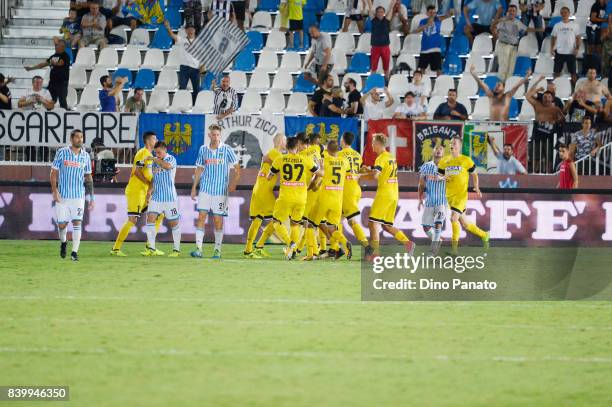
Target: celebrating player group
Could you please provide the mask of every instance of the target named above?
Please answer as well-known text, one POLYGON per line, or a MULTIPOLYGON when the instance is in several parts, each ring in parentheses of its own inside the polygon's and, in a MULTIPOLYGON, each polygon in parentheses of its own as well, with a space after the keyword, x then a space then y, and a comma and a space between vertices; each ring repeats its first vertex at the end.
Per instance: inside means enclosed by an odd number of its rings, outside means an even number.
MULTIPOLYGON (((387 140, 383 134, 374 134, 371 146, 377 157, 373 167, 363 166, 361 155, 351 147, 355 135, 346 132, 339 142, 334 140, 322 146, 318 134, 299 133, 290 139, 279 133, 274 138, 274 147, 264 155, 251 196, 249 212, 251 223, 247 234, 244 257, 250 259, 270 257, 264 246, 274 233, 285 245, 284 255, 287 260, 299 258, 306 260, 352 258, 352 245, 343 232, 343 218, 347 221, 368 260, 378 255, 381 228, 403 244, 411 256, 416 246, 394 223, 399 198, 398 167, 395 157, 386 150, 387 140), (359 204, 362 192, 359 180, 376 180, 377 187, 368 222, 369 240, 361 226, 359 204), (279 184, 278 199, 274 193, 274 187, 279 184)), ((172 231, 173 249, 168 257, 179 257, 181 253, 180 215, 175 184, 176 160, 167 150, 166 143, 158 141, 154 132, 144 132, 143 146, 136 154, 125 193, 127 202, 127 219, 121 228, 110 254, 119 257, 127 256, 122 250, 122 245, 142 215, 145 219, 146 244, 142 256, 165 256, 164 252, 156 248, 156 235, 164 218, 172 231)), ((432 160, 422 165, 418 187, 419 209, 423 209, 422 225, 431 240, 430 254, 437 255, 442 241, 441 234, 449 208, 452 230, 451 251, 457 253, 461 226, 482 239, 484 247, 488 246, 489 234, 466 219, 464 214, 468 197, 469 174, 472 174, 474 192, 481 198, 475 164, 470 158, 461 154, 462 139, 458 137, 451 140, 451 155, 444 156, 443 146, 435 147, 432 160)), ((189 254, 196 259, 204 257, 203 244, 207 217, 211 214, 214 224, 214 246, 211 258, 222 259, 223 221, 228 214, 229 193, 235 191, 240 177, 239 161, 232 148, 221 142, 221 127, 212 124, 208 129, 209 144, 199 148, 191 194, 198 211, 196 226, 196 248, 189 254)), ((70 136, 71 145, 57 151, 51 170, 51 182, 60 242, 60 257, 65 258, 67 251, 67 224, 73 223, 71 259, 77 262, 85 200, 89 202, 89 210, 93 209, 94 196, 90 157, 83 147, 83 133, 76 129, 70 136)))

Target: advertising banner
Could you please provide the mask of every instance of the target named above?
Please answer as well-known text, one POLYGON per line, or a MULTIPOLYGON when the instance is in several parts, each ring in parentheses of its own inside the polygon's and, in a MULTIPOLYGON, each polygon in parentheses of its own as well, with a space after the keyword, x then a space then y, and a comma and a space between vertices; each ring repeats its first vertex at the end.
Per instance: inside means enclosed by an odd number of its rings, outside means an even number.
MULTIPOLYGON (((243 168, 259 168, 264 154, 273 147, 273 139, 276 134, 280 133, 284 133, 285 125, 283 116, 279 115, 240 115, 238 114, 229 116, 221 120, 217 120, 215 115, 206 115, 206 129, 213 124, 218 124, 221 128, 222 141, 232 147, 239 158, 243 168)), ((210 143, 206 134, 204 141, 206 144, 210 143)))
POLYGON ((438 145, 444 146, 445 154, 450 154, 450 141, 453 136, 461 136, 463 133, 463 122, 459 121, 455 121, 441 122, 437 121, 433 122, 429 121, 414 121, 414 168, 418 170, 424 162, 431 161, 434 148, 438 145))
POLYGON ((21 146, 32 146, 61 147, 69 144, 70 133, 75 129, 81 129, 84 134, 84 144, 88 147, 95 138, 103 142, 106 147, 118 148, 123 147, 134 147, 136 140, 138 116, 132 113, 99 112, 51 111, 42 111, 0 110, 0 145, 21 146))
POLYGON ((530 125, 526 124, 487 122, 466 122, 464 127, 463 136, 463 154, 471 157, 475 164, 479 172, 498 173, 498 167, 497 163, 502 152, 504 144, 512 144, 515 158, 527 169, 527 149, 530 125), (494 148, 491 144, 495 144, 494 148))
POLYGON ((313 117, 285 117, 285 131, 288 136, 294 136, 297 132, 316 133, 321 136, 321 142, 324 144, 331 140, 338 140, 344 132, 351 132, 356 136, 352 146, 354 149, 359 150, 359 133, 359 120, 352 118, 313 117))
POLYGON ((145 113, 140 115, 139 124, 139 145, 143 146, 142 135, 147 131, 154 131, 157 135, 158 140, 164 141, 168 146, 168 152, 176 158, 178 165, 195 165, 199 149, 203 143, 205 127, 204 126, 204 115, 192 114, 169 114, 145 113))
POLYGON ((384 119, 380 120, 370 120, 368 123, 368 132, 366 140, 364 144, 363 161, 365 165, 372 166, 376 159, 376 155, 372 149, 371 145, 373 134, 378 133, 384 133, 388 138, 388 149, 396 158, 398 166, 413 169, 414 158, 413 157, 413 125, 411 120, 403 119, 384 119))
MULTIPOLYGON (((483 199, 470 199, 467 204, 466 216, 471 222, 475 222, 482 228, 490 231, 491 245, 554 246, 565 243, 587 246, 609 246, 612 241, 612 195, 600 194, 520 193, 504 190, 507 192, 483 193, 483 199)), ((0 186, 0 239, 57 239, 57 234, 54 223, 55 214, 49 186, 0 186)), ((123 188, 100 185, 96 187, 96 205, 92 213, 86 210, 83 239, 113 241, 126 218, 126 205, 123 188)), ((231 194, 229 202, 229 215, 225 220, 225 242, 243 243, 249 224, 248 212, 251 195, 250 190, 240 190, 231 194)), ((418 208, 417 192, 401 192, 394 224, 411 238, 427 240, 421 226, 422 210, 418 208)), ((197 215, 195 202, 191 200, 188 188, 178 188, 183 241, 193 242, 197 215)), ((364 191, 360 204, 362 212, 360 220, 365 227, 374 195, 373 191, 364 191)), ((462 244, 480 245, 480 240, 461 231, 462 244)), ((138 227, 138 232, 130 235, 129 239, 143 241, 142 222, 138 227)), ((159 237, 163 241, 171 241, 171 235, 164 226, 159 237)), ((450 222, 446 222, 447 227, 442 235, 447 241, 450 237, 450 222)), ((344 228, 347 237, 353 239, 350 226, 344 228)), ((393 241, 384 233, 383 237, 388 242, 393 241)), ((208 239, 212 237, 212 231, 207 231, 208 239)))

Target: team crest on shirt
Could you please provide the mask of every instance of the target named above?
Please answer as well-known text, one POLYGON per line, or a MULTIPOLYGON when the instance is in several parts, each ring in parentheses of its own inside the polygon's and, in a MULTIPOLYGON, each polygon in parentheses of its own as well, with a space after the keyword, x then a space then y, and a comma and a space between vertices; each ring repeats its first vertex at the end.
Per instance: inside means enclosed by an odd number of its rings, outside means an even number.
POLYGON ((189 123, 184 124, 182 130, 180 121, 173 123, 166 123, 164 126, 164 141, 167 145, 169 150, 175 155, 180 155, 188 150, 192 142, 192 127, 189 123))

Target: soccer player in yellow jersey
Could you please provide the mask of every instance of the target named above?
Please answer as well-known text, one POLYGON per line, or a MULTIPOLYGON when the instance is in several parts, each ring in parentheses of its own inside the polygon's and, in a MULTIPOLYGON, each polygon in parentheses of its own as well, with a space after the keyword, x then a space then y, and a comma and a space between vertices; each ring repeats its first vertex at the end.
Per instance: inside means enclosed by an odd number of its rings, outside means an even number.
POLYGON ((298 138, 294 137, 287 140, 287 153, 275 159, 271 167, 268 179, 272 179, 275 174, 279 174, 280 191, 279 196, 274 205, 273 220, 276 233, 287 246, 285 253, 287 260, 292 259, 300 231, 300 223, 304 214, 307 192, 322 174, 322 171, 312 158, 306 155, 298 154, 298 138), (283 224, 287 219, 291 219, 291 235, 283 224))
POLYGON ((488 247, 489 237, 489 233, 482 230, 472 223, 468 222, 464 214, 468 198, 469 174, 471 172, 474 186, 474 190, 480 199, 482 196, 479 186, 478 175, 475 170, 475 165, 471 158, 461 154, 462 144, 462 137, 456 136, 451 141, 451 154, 442 158, 438 164, 438 171, 446 180, 446 195, 448 204, 451 210, 452 241, 451 241, 453 254, 457 252, 458 243, 460 234, 460 225, 469 232, 481 238, 485 247, 488 247))
MULTIPOLYGON (((151 186, 152 178, 152 152, 157 140, 156 134, 152 131, 148 131, 143 134, 143 139, 144 147, 139 150, 135 156, 131 174, 125 193, 127 201, 128 220, 122 226, 110 254, 114 256, 123 257, 127 255, 121 251, 122 245, 129 234, 131 229, 136 225, 141 214, 145 213, 147 209, 147 192, 151 186)), ((163 220, 163 214, 156 222, 156 230, 158 230, 160 225, 163 220)), ((163 255, 163 251, 155 250, 156 255, 163 255)))
POLYGON ((359 183, 360 174, 362 163, 362 158, 360 154, 351 147, 354 140, 354 135, 350 132, 345 132, 342 137, 341 144, 342 149, 337 155, 347 158, 349 165, 349 170, 346 175, 346 180, 344 185, 342 205, 342 214, 351 227, 356 238, 364 247, 368 245, 368 241, 361 225, 358 220, 358 217, 361 213, 359 209, 359 204, 362 193, 359 183))
MULTIPOLYGON (((265 154, 262 161, 252 193, 249 212, 251 223, 247 235, 247 240, 244 252, 245 257, 250 258, 261 258, 263 253, 263 249, 253 250, 253 244, 259 229, 264 220, 268 221, 272 219, 272 215, 276 198, 273 190, 277 180, 276 176, 269 180, 267 177, 270 171, 271 164, 277 158, 282 155, 286 147, 286 138, 284 134, 279 133, 273 138, 274 147, 265 154)), ((265 238, 264 243, 273 231, 273 225, 271 221, 264 230, 263 234, 266 235, 266 229, 271 226, 269 233, 265 238)))
MULTIPOLYGON (((333 140, 328 143, 326 152, 322 161, 324 175, 319 189, 321 192, 314 213, 310 220, 315 228, 322 228, 331 238, 330 244, 334 247, 338 243, 346 254, 349 260, 352 256, 352 247, 342 233, 340 229, 342 214, 343 194, 347 173, 350 167, 348 161, 345 157, 338 155, 338 142, 333 140), (325 224, 321 223, 325 220, 325 224)), ((313 228, 307 228, 306 233, 309 254, 313 252, 316 246, 316 242, 313 228)), ((336 253, 334 258, 340 258, 342 253, 339 249, 336 253)), ((308 257, 303 260, 312 260, 314 257, 308 258, 308 257)))
POLYGON ((399 192, 397 174, 397 163, 395 157, 386 150, 386 138, 384 134, 380 133, 373 134, 372 145, 373 151, 377 154, 377 158, 373 167, 366 177, 376 179, 378 183, 375 198, 371 208, 369 219, 370 243, 365 250, 366 259, 379 255, 379 243, 380 228, 394 236, 398 241, 404 244, 409 255, 413 255, 415 245, 402 231, 393 226, 399 197, 399 192))
MULTIPOLYGON (((320 191, 317 186, 308 190, 306 201, 306 207, 304 212, 302 230, 303 228, 302 238, 298 243, 296 252, 299 253, 303 248, 306 243, 306 230, 314 227, 311 219, 314 215, 314 211, 316 208, 320 191)), ((315 133, 314 134, 299 136, 306 139, 308 145, 299 153, 311 157, 315 163, 320 167, 322 158, 322 148, 320 144, 320 135, 315 133)), ((307 257, 320 254, 317 249, 317 253, 308 253, 307 257)))

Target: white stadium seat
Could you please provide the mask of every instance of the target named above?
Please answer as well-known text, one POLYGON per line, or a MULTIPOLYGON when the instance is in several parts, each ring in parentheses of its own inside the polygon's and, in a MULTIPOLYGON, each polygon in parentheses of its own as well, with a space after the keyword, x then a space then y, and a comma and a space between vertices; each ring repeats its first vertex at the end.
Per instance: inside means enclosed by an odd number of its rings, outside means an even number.
POLYGON ((421 50, 422 34, 410 34, 405 37, 402 50, 402 53, 409 53, 415 55, 419 55, 421 50))
POLYGON ((345 72, 348 66, 346 54, 344 51, 337 49, 333 49, 332 52, 333 57, 334 65, 332 69, 332 73, 341 74, 345 72))
POLYGON ((538 44, 537 39, 534 34, 531 33, 521 38, 518 49, 518 55, 527 56, 533 58, 537 57, 538 53, 538 44))
POLYGON ((278 67, 278 57, 274 51, 267 50, 263 50, 260 55, 258 61, 257 68, 262 68, 266 69, 270 72, 275 71, 278 67))
POLYGON ((490 54, 493 50, 493 44, 489 33, 483 33, 476 36, 474 40, 472 48, 472 52, 475 52, 479 54, 490 54))
POLYGON ((540 53, 535 65, 534 74, 539 75, 552 76, 553 72, 554 62, 552 57, 548 54, 540 53))
POLYGON ((129 44, 137 47, 144 48, 149 46, 150 40, 149 34, 147 29, 142 28, 138 28, 132 32, 129 44))
MULTIPOLYGON (((78 98, 76 90, 72 87, 68 87, 67 101, 67 105, 69 110, 74 110, 76 107, 78 102, 78 98)), ((59 99, 58 102, 59 104, 59 99)))
POLYGON ((141 66, 141 68, 145 68, 155 70, 161 70, 164 65, 164 56, 162 50, 157 48, 149 48, 146 52, 145 56, 144 61, 141 66))
POLYGON ((129 29, 131 28, 125 25, 119 25, 121 26, 114 27, 110 32, 110 34, 116 35, 122 38, 124 42, 123 44, 112 44, 111 47, 117 47, 122 48, 128 41, 127 30, 131 30, 129 29))
POLYGON ((464 74, 459 81, 457 88, 459 96, 475 96, 478 92, 478 85, 474 78, 469 74, 464 74))
POLYGON ((455 88, 454 80, 452 76, 446 75, 442 75, 436 78, 434 88, 432 92, 432 96, 442 96, 446 97, 449 89, 455 88))
POLYGON ((265 68, 257 68, 253 73, 250 79, 248 89, 253 90, 260 92, 267 92, 270 88, 270 78, 268 72, 265 68))
POLYGON ((178 81, 178 77, 177 73, 173 68, 169 68, 165 67, 161 71, 158 79, 156 88, 161 89, 172 91, 174 91, 179 87, 178 81))
POLYGON ((253 29, 262 30, 266 30, 272 27, 272 18, 270 13, 266 11, 258 11, 252 16, 251 27, 253 29))
POLYGON ((268 95, 267 94, 266 100, 264 106, 262 110, 262 114, 282 114, 285 108, 284 100, 285 101, 283 93, 277 89, 272 89, 268 95))
POLYGON ((247 80, 246 73, 242 71, 230 71, 229 76, 232 89, 233 87, 236 91, 240 92, 244 92, 247 88, 247 80))
POLYGON ((118 58, 117 49, 110 47, 106 47, 100 51, 100 52, 96 66, 99 67, 109 68, 115 69, 118 64, 118 58))
POLYGON ((179 68, 180 63, 179 58, 179 52, 180 52, 179 48, 175 45, 171 49, 167 57, 167 60, 165 66, 168 68, 172 68, 176 70, 180 69, 179 68))
POLYGON ((337 36, 335 41, 334 48, 335 49, 341 50, 349 54, 353 53, 355 49, 355 43, 353 34, 346 32, 340 32, 337 36))
POLYGON ((297 115, 307 115, 308 96, 304 93, 299 92, 295 92, 290 95, 285 112, 285 114, 294 116, 297 115))
POLYGON ((337 13, 346 11, 346 5, 344 1, 342 0, 329 0, 328 3, 327 8, 324 10, 327 12, 335 12, 337 13))
MULTIPOLYGON (((555 3, 555 8, 553 13, 552 16, 558 16, 560 15, 560 11, 562 7, 568 7, 570 11, 570 15, 574 15, 575 14, 574 1, 572 0, 557 0, 555 3)), ((579 1, 583 1, 585 0, 581 0, 579 1)))
POLYGON ((469 98, 464 96, 458 96, 457 101, 463 105, 466 109, 469 116, 472 112, 472 104, 469 98))
POLYGON ((432 96, 429 101, 428 105, 427 106, 427 113, 430 119, 432 119, 435 112, 438 106, 442 103, 446 102, 446 97, 444 96, 432 96))
POLYGON ((351 78, 356 81, 356 89, 361 92, 363 85, 362 76, 356 73, 346 73, 348 74, 344 75, 344 79, 351 78))
POLYGON ((213 112, 214 102, 214 92, 208 90, 200 91, 197 96, 195 104, 192 111, 194 113, 204 114, 213 112))
POLYGON ((124 68, 132 70, 136 70, 140 67, 141 63, 141 55, 140 51, 137 47, 127 46, 122 56, 121 61, 117 68, 124 68))
POLYGON ((70 71, 69 80, 69 86, 73 87, 77 89, 83 89, 87 84, 87 75, 85 67, 79 66, 73 66, 70 71))
POLYGON ((399 67, 399 64, 403 62, 409 65, 412 71, 416 70, 417 66, 416 59, 414 55, 405 53, 403 53, 398 56, 396 63, 399 67))
POLYGON ((530 121, 534 120, 535 116, 535 114, 533 106, 525 100, 522 104, 521 110, 519 115, 518 120, 523 121, 530 121))
POLYGON ((470 69, 471 65, 475 66, 477 74, 482 74, 487 72, 487 67, 485 59, 483 58, 483 54, 475 53, 477 52, 472 51, 465 65, 464 75, 470 75, 470 69))
POLYGON ((290 69, 294 72, 298 72, 302 66, 301 55, 297 52, 287 52, 283 55, 280 67, 282 69, 290 69))
POLYGON ((412 32, 417 29, 419 25, 421 20, 428 17, 426 14, 418 14, 414 16, 411 22, 410 31, 411 32, 412 32))
POLYGON ((408 91, 408 87, 409 83, 406 74, 393 74, 389 80, 388 87, 390 91, 393 96, 403 96, 408 91))
POLYGON ((99 97, 98 86, 88 85, 83 91, 79 102, 77 108, 81 111, 98 110, 99 106, 99 97))
POLYGON ((576 11, 576 17, 590 17, 590 13, 592 5, 593 5, 596 0, 580 0, 579 2, 578 0, 578 5, 576 11))
POLYGON ((267 50, 278 51, 283 51, 286 47, 286 40, 285 33, 278 30, 273 30, 268 34, 264 50, 265 49, 267 50))
POLYGON ((104 67, 100 67, 96 66, 92 72, 91 72, 89 80, 89 85, 96 86, 101 89, 100 79, 102 76, 109 75, 109 74, 108 70, 104 67))
MULTIPOLYGON (((272 90, 277 90, 285 93, 289 93, 293 87, 293 78, 290 69, 279 69, 279 70, 274 77, 272 85, 272 90)), ((272 97, 268 94, 268 98, 272 97)), ((284 105, 284 98, 283 103, 284 105)))
POLYGON ((261 107, 262 107, 261 102, 261 97, 258 91, 254 89, 248 89, 244 95, 241 104, 240 108, 238 110, 240 114, 255 114, 260 113, 261 107))
POLYGON ((178 90, 174 95, 173 99, 172 104, 169 109, 169 113, 184 113, 192 111, 192 92, 188 90, 184 89, 185 90, 178 90))
POLYGON ((157 88, 152 91, 149 99, 149 103, 147 107, 147 112, 166 112, 168 109, 170 103, 169 98, 168 92, 164 89, 157 89, 157 88))
MULTIPOLYGON (((556 91, 555 93, 557 97, 564 99, 571 97, 572 94, 571 81, 570 77, 566 76, 562 76, 554 79, 553 81, 556 86, 556 91)), ((580 82, 580 80, 576 83, 580 82)))
POLYGON ((371 51, 371 34, 369 33, 364 33, 359 36, 358 44, 356 49, 355 52, 370 53, 371 51))
MULTIPOLYGON (((514 87, 517 83, 523 80, 523 77, 513 76, 507 79, 505 83, 505 90, 508 91, 514 87)), ((523 98, 525 93, 525 86, 523 85, 518 89, 514 96, 514 98, 523 98)))
POLYGON ((441 24, 440 31, 442 36, 446 37, 450 37, 452 34, 454 30, 454 19, 452 18, 448 18, 444 20, 443 20, 441 24))
POLYGON ((485 97, 479 97, 476 101, 475 107, 471 118, 474 120, 485 120, 489 118, 490 109, 489 102, 489 98, 485 97))
POLYGON ((401 34, 397 31, 394 31, 390 33, 390 48, 391 54, 392 56, 396 56, 400 53, 401 49, 401 42, 399 34, 401 34))
POLYGON ((93 69, 96 63, 95 50, 90 47, 83 47, 85 48, 80 48, 76 56, 76 58, 73 64, 73 67, 77 66, 86 68, 87 69, 93 69))

